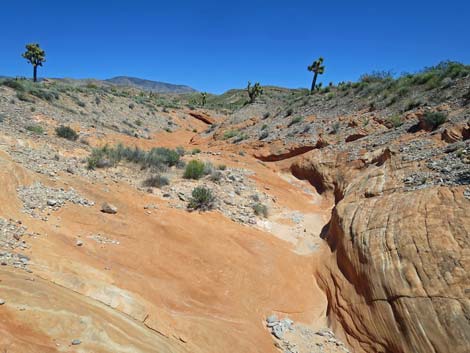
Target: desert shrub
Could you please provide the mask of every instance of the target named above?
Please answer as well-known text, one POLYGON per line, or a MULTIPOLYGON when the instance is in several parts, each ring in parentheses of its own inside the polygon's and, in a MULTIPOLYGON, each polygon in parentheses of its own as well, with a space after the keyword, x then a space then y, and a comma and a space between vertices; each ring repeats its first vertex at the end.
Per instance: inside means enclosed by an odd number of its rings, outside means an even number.
POLYGON ((399 97, 397 96, 393 96, 393 98, 392 96, 386 104, 387 107, 392 105, 398 102, 399 101, 399 97))
POLYGON ((426 90, 431 90, 439 87, 441 83, 442 79, 442 77, 435 75, 434 75, 426 82, 425 87, 426 90))
POLYGON ((142 161, 137 161, 146 166, 156 166, 165 165, 169 167, 176 165, 180 159, 180 156, 177 151, 166 148, 160 147, 158 148, 152 148, 149 152, 145 153, 142 161))
POLYGON ((229 139, 233 137, 237 136, 238 132, 239 131, 233 130, 229 130, 225 131, 223 135, 223 139, 229 139))
POLYGON ((34 101, 27 93, 20 91, 19 90, 16 94, 17 99, 24 102, 34 103, 34 101))
POLYGON ((406 96, 409 92, 409 88, 407 87, 402 87, 398 89, 397 94, 398 96, 402 97, 406 96))
POLYGON ((268 137, 269 136, 269 132, 267 130, 263 130, 265 131, 262 131, 259 137, 259 140, 262 140, 268 137))
POLYGON ((205 165, 203 162, 196 160, 191 160, 186 166, 183 176, 186 179, 195 179, 195 180, 199 179, 204 175, 205 165))
POLYGON ((294 125, 301 122, 303 119, 302 117, 298 116, 296 117, 295 117, 289 122, 287 126, 290 127, 293 125, 294 125))
POLYGON ((100 105, 101 101, 100 97, 96 96, 95 99, 95 103, 96 105, 100 105))
POLYGON ((175 151, 177 152, 180 157, 185 155, 186 152, 184 148, 180 146, 179 146, 177 147, 176 147, 175 151))
POLYGON ((433 130, 447 121, 447 117, 444 113, 440 112, 426 112, 423 118, 425 123, 433 129, 433 130))
POLYGON ((237 143, 242 141, 246 139, 248 139, 248 135, 245 133, 239 133, 233 141, 233 143, 237 143))
POLYGON ((215 182, 219 182, 222 178, 223 174, 220 170, 212 170, 209 177, 211 181, 215 182))
POLYGON ((213 173, 215 169, 212 163, 211 162, 208 162, 204 163, 204 169, 203 173, 204 175, 208 175, 213 173))
POLYGON ((263 124, 261 128, 261 130, 265 130, 268 126, 267 124, 263 124))
POLYGON ((97 168, 103 168, 113 166, 119 161, 111 160, 110 151, 109 147, 106 144, 104 147, 100 148, 95 148, 93 149, 91 154, 87 159, 87 167, 89 170, 93 170, 97 168))
POLYGON ((293 110, 294 109, 290 108, 288 109, 287 110, 285 116, 286 117, 288 117, 292 115, 293 114, 293 110))
POLYGON ((221 171, 226 170, 227 167, 225 166, 227 165, 221 164, 217 166, 218 171, 219 170, 223 170, 221 171))
POLYGON ((57 92, 48 90, 47 91, 42 89, 32 89, 28 92, 32 95, 40 99, 48 101, 52 101, 55 99, 59 99, 59 95, 57 92))
POLYGON ((470 87, 467 91, 462 97, 464 101, 463 100, 464 105, 466 105, 470 103, 470 87))
POLYGON ((17 91, 24 91, 25 89, 21 81, 17 80, 9 79, 2 81, 2 85, 13 89, 17 91))
POLYGON ((259 203, 255 203, 257 204, 253 205, 253 210, 256 216, 262 216, 266 218, 268 217, 268 209, 266 205, 259 203))
POLYGON ((404 111, 408 111, 416 108, 422 105, 423 104, 419 101, 414 100, 410 100, 405 103, 404 111))
POLYGON ((56 135, 63 138, 73 141, 74 141, 78 139, 78 135, 73 129, 68 126, 66 126, 62 125, 62 126, 57 127, 55 131, 56 131, 56 135))
POLYGON ((339 132, 340 128, 340 124, 339 122, 335 122, 332 126, 332 130, 331 133, 333 134, 337 134, 339 132))
POLYGON ((138 118, 135 122, 135 123, 137 126, 141 126, 142 125, 142 121, 139 119, 138 118))
POLYGON ((268 117, 269 119, 270 113, 271 112, 267 112, 263 114, 263 120, 267 119, 268 117))
POLYGON ((373 72, 365 74, 363 74, 360 78, 360 82, 368 83, 377 82, 388 80, 392 80, 393 79, 393 75, 391 71, 373 71, 373 72))
POLYGON ((131 108, 131 110, 135 108, 135 104, 134 103, 130 103, 128 106, 130 110, 131 108))
POLYGON ((398 115, 391 115, 387 120, 390 125, 392 125, 392 127, 396 128, 402 125, 403 123, 403 122, 402 118, 398 115))
POLYGON ((26 127, 26 131, 27 130, 36 134, 43 134, 44 132, 43 127, 39 125, 30 125, 26 127))
POLYGON ((198 154, 202 151, 198 148, 194 148, 191 152, 192 155, 198 154))
POLYGON ((211 190, 207 188, 203 187, 196 187, 192 192, 192 196, 188 204, 188 208, 194 210, 198 209, 203 211, 212 209, 214 205, 215 198, 211 190))
POLYGON ((119 143, 117 146, 113 148, 106 145, 103 147, 94 149, 88 159, 88 165, 89 169, 100 168, 114 166, 122 160, 140 165, 144 168, 151 168, 160 171, 165 171, 168 167, 175 166, 179 166, 182 161, 180 160, 180 156, 177 151, 166 148, 153 148, 148 152, 135 147, 134 148, 126 147, 119 143))
POLYGON ((161 187, 169 185, 169 179, 166 177, 159 174, 156 174, 149 177, 143 181, 143 186, 148 187, 154 187, 161 188, 161 187))

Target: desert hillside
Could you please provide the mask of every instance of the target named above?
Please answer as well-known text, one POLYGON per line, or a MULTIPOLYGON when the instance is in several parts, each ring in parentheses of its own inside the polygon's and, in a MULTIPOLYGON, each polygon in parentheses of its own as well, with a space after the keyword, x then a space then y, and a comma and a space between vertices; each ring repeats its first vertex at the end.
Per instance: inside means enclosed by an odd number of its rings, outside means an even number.
POLYGON ((313 91, 268 86, 251 102, 246 90, 234 89, 220 95, 197 93, 186 87, 176 93, 150 92, 143 87, 112 85, 97 80, 78 84, 64 80, 45 79, 40 82, 3 78, 0 82, 0 350, 10 353, 88 352, 101 353, 149 352, 234 353, 246 352, 321 353, 353 352, 362 353, 468 353, 470 342, 470 66, 447 61, 417 73, 394 77, 378 73, 365 75, 358 81, 327 85, 313 91))

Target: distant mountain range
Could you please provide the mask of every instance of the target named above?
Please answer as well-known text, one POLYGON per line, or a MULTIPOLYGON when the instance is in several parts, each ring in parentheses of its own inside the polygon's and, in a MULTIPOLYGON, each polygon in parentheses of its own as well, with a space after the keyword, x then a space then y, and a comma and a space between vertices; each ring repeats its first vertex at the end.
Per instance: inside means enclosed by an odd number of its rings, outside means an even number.
POLYGON ((115 85, 122 86, 135 87, 144 90, 159 93, 187 93, 196 92, 196 90, 188 86, 184 85, 179 85, 162 82, 143 79, 133 77, 123 76, 120 76, 109 79, 103 81, 115 85))
MULTIPOLYGON (((102 83, 108 85, 112 85, 128 87, 132 87, 157 93, 175 93, 180 94, 185 93, 198 92, 194 88, 184 85, 180 85, 156 81, 149 80, 126 76, 120 76, 104 80, 90 79, 82 79, 60 78, 51 78, 54 80, 58 80, 78 85, 89 83, 102 83)), ((0 75, 0 79, 10 78, 9 77, 0 75)), ((43 80, 43 77, 38 80, 43 80)))

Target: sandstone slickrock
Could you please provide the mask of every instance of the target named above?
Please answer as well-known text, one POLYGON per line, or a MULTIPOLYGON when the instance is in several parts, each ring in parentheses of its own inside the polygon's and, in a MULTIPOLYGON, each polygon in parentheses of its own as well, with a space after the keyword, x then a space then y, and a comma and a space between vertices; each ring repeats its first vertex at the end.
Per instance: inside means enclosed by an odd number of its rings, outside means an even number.
POLYGON ((468 316, 470 305, 468 290, 470 263, 470 235, 469 200, 464 198, 464 189, 456 184, 445 186, 428 185, 424 188, 407 191, 402 182, 402 177, 417 169, 418 163, 408 163, 398 156, 392 156, 383 165, 370 164, 358 169, 353 162, 347 164, 337 155, 323 151, 314 151, 292 167, 299 177, 308 179, 319 190, 330 195, 335 201, 332 218, 323 234, 331 249, 331 258, 324 272, 319 273, 321 284, 329 298, 332 321, 336 329, 342 328, 349 344, 357 351, 406 353, 423 352, 445 353, 451 351, 461 353, 467 352, 470 340, 470 323, 468 316))

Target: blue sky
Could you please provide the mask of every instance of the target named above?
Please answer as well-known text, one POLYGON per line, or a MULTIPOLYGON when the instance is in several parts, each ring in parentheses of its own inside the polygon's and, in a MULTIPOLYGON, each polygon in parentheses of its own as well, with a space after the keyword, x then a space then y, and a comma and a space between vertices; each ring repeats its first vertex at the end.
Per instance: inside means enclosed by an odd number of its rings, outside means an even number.
POLYGON ((42 77, 107 78, 119 75, 126 75, 174 83, 187 84, 197 89, 217 93, 236 87, 245 87, 247 80, 288 87, 309 87, 312 75, 305 69, 318 55, 325 58, 326 71, 321 80, 326 83, 330 81, 355 80, 363 73, 375 70, 414 71, 450 58, 470 65, 470 0, 428 1, 339 0, 335 1, 256 0, 220 1, 83 0, 67 1, 39 0, 2 1, 0 13, 0 75, 31 75, 32 68, 20 56, 27 42, 39 42, 47 54, 47 61, 38 73, 42 77))

